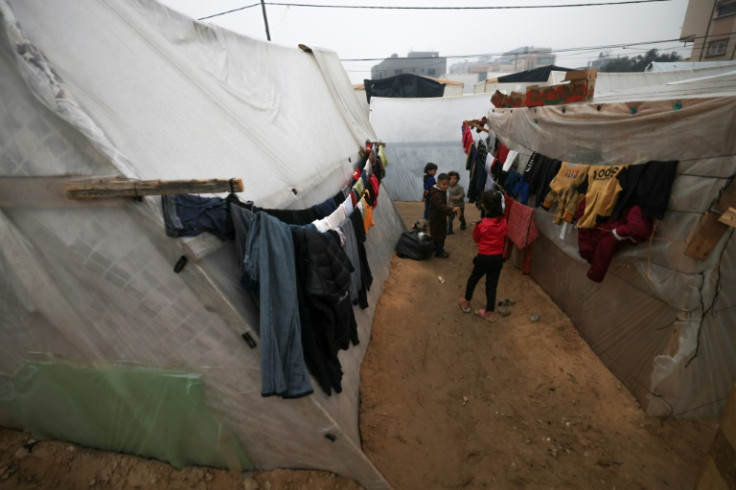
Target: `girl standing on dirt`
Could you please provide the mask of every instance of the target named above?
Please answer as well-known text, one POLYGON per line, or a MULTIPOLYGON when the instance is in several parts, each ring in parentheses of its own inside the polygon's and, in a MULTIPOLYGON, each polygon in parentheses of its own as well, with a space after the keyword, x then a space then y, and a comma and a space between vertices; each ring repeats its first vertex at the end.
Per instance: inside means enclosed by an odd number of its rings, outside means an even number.
POLYGON ((477 243, 478 252, 473 261, 473 269, 467 281, 465 295, 459 302, 462 310, 467 313, 471 311, 470 303, 475 288, 481 277, 486 276, 486 305, 484 309, 475 310, 475 314, 487 321, 494 322, 497 318, 494 313, 497 288, 503 263, 503 255, 507 226, 503 208, 503 195, 498 190, 487 190, 482 195, 480 201, 483 212, 483 218, 474 223, 473 234, 473 240, 477 243))

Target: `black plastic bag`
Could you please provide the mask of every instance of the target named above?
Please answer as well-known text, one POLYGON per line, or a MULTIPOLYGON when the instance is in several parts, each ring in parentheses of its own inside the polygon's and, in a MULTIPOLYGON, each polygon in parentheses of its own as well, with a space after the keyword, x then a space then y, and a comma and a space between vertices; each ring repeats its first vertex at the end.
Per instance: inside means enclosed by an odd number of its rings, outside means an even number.
POLYGON ((408 232, 403 232, 396 246, 396 252, 398 257, 405 258, 409 258, 417 260, 427 260, 432 256, 435 250, 435 243, 423 232, 415 230, 408 232))

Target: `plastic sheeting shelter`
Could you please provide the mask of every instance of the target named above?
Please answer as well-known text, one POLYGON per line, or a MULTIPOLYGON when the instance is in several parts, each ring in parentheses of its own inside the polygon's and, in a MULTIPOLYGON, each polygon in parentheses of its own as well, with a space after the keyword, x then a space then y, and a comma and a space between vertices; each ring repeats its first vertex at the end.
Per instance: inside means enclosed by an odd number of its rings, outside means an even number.
POLYGON ((328 470, 356 480, 371 489, 389 486, 361 450, 358 425, 359 367, 370 338, 370 325, 402 226, 388 194, 381 191, 366 246, 374 281, 368 296, 369 309, 355 311, 361 343, 340 353, 343 392, 328 397, 314 382, 314 394, 296 399, 262 397, 257 306, 240 285, 234 244, 206 234, 183 239, 166 236, 159 197, 73 201, 63 195, 66 182, 101 177, 174 180, 241 178, 245 186, 241 197, 265 208, 303 209, 327 200, 347 182, 359 160, 357 152, 376 137, 334 52, 294 49, 263 43, 188 19, 150 0, 121 1, 0 1, 0 315, 0 424, 107 450, 124 451, 165 460, 178 466, 197 464, 244 469, 305 468, 328 470), (190 260, 178 273, 172 269, 182 255, 190 260), (258 344, 252 349, 240 336, 249 332, 258 344))
POLYGON ((371 101, 371 122, 379 139, 387 143, 386 153, 391 164, 391 178, 386 180, 385 184, 393 199, 400 201, 421 201, 423 188, 422 179, 424 166, 429 161, 437 164, 440 172, 458 171, 461 177, 460 182, 467 190, 466 156, 461 141, 462 132, 461 127, 464 120, 480 119, 487 113, 489 102, 488 95, 475 95, 470 96, 443 98, 422 98, 412 99, 373 97, 371 101))
MULTIPOLYGON (((659 63, 651 64, 657 66, 667 65, 670 69, 658 68, 651 71, 641 72, 597 72, 594 91, 594 100, 602 100, 603 98, 624 99, 628 97, 641 98, 645 93, 649 92, 661 98, 661 90, 666 88, 670 93, 676 90, 680 92, 671 94, 675 96, 696 94, 704 89, 713 94, 713 90, 706 87, 700 82, 705 79, 716 78, 730 74, 736 69, 734 63, 719 62, 685 63, 659 63), (674 87, 680 84, 692 87, 674 87)), ((546 86, 564 83, 566 72, 562 71, 550 71, 548 79, 536 82, 524 81, 505 82, 500 78, 477 83, 474 87, 475 93, 493 93, 498 90, 509 95, 512 91, 524 93, 529 85, 537 85, 546 86)), ((730 84, 721 79, 716 81, 727 93, 731 88, 730 84)))
POLYGON ((531 275, 567 314, 603 362, 627 386, 650 415, 689 418, 719 416, 736 376, 736 297, 731 293, 736 285, 736 243, 732 228, 727 228, 710 253, 702 260, 685 253, 693 232, 736 175, 736 85, 728 75, 719 82, 678 84, 677 89, 663 85, 626 92, 623 96, 587 103, 515 109, 491 109, 488 114, 489 128, 510 148, 520 152, 519 168, 522 172, 532 151, 567 162, 595 165, 634 164, 654 160, 679 160, 667 212, 657 224, 650 242, 626 248, 615 255, 604 280, 599 284, 586 278, 587 263, 578 255, 578 231, 572 226, 554 225, 550 214, 538 208, 534 219, 541 235, 534 244, 531 275))

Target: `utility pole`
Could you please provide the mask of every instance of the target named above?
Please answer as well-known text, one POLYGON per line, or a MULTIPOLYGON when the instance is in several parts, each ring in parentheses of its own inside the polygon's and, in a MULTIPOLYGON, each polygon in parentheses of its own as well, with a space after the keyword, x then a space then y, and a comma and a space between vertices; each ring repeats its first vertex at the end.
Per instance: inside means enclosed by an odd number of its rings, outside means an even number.
POLYGON ((268 23, 265 4, 264 0, 261 0, 262 11, 263 15, 266 33, 267 39, 269 41, 271 41, 268 23))
POLYGON ((698 61, 702 61, 704 52, 707 52, 708 48, 709 48, 708 43, 708 38, 712 21, 715 14, 716 8, 719 0, 714 0, 713 5, 712 11, 707 24, 706 30, 698 61))

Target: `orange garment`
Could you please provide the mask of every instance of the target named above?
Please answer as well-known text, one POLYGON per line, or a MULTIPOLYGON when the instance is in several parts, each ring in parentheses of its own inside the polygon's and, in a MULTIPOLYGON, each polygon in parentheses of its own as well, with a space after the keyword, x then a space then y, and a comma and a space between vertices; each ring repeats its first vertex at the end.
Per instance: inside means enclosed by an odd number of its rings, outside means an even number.
POLYGON ((545 209, 549 209, 556 208, 553 219, 553 223, 560 224, 564 221, 571 223, 576 212, 581 195, 578 189, 585 182, 589 165, 585 164, 575 164, 566 162, 562 162, 559 171, 549 184, 550 189, 542 204, 545 209))
POLYGON ((605 166, 591 166, 588 171, 588 189, 585 195, 585 209, 582 216, 577 220, 577 228, 592 228, 596 226, 598 222, 598 218, 606 218, 610 217, 619 195, 623 190, 617 177, 628 165, 609 165, 605 166))
POLYGON ((363 220, 366 234, 368 233, 371 227, 375 225, 372 217, 373 209, 370 205, 369 206, 364 196, 361 200, 363 207, 363 220))

